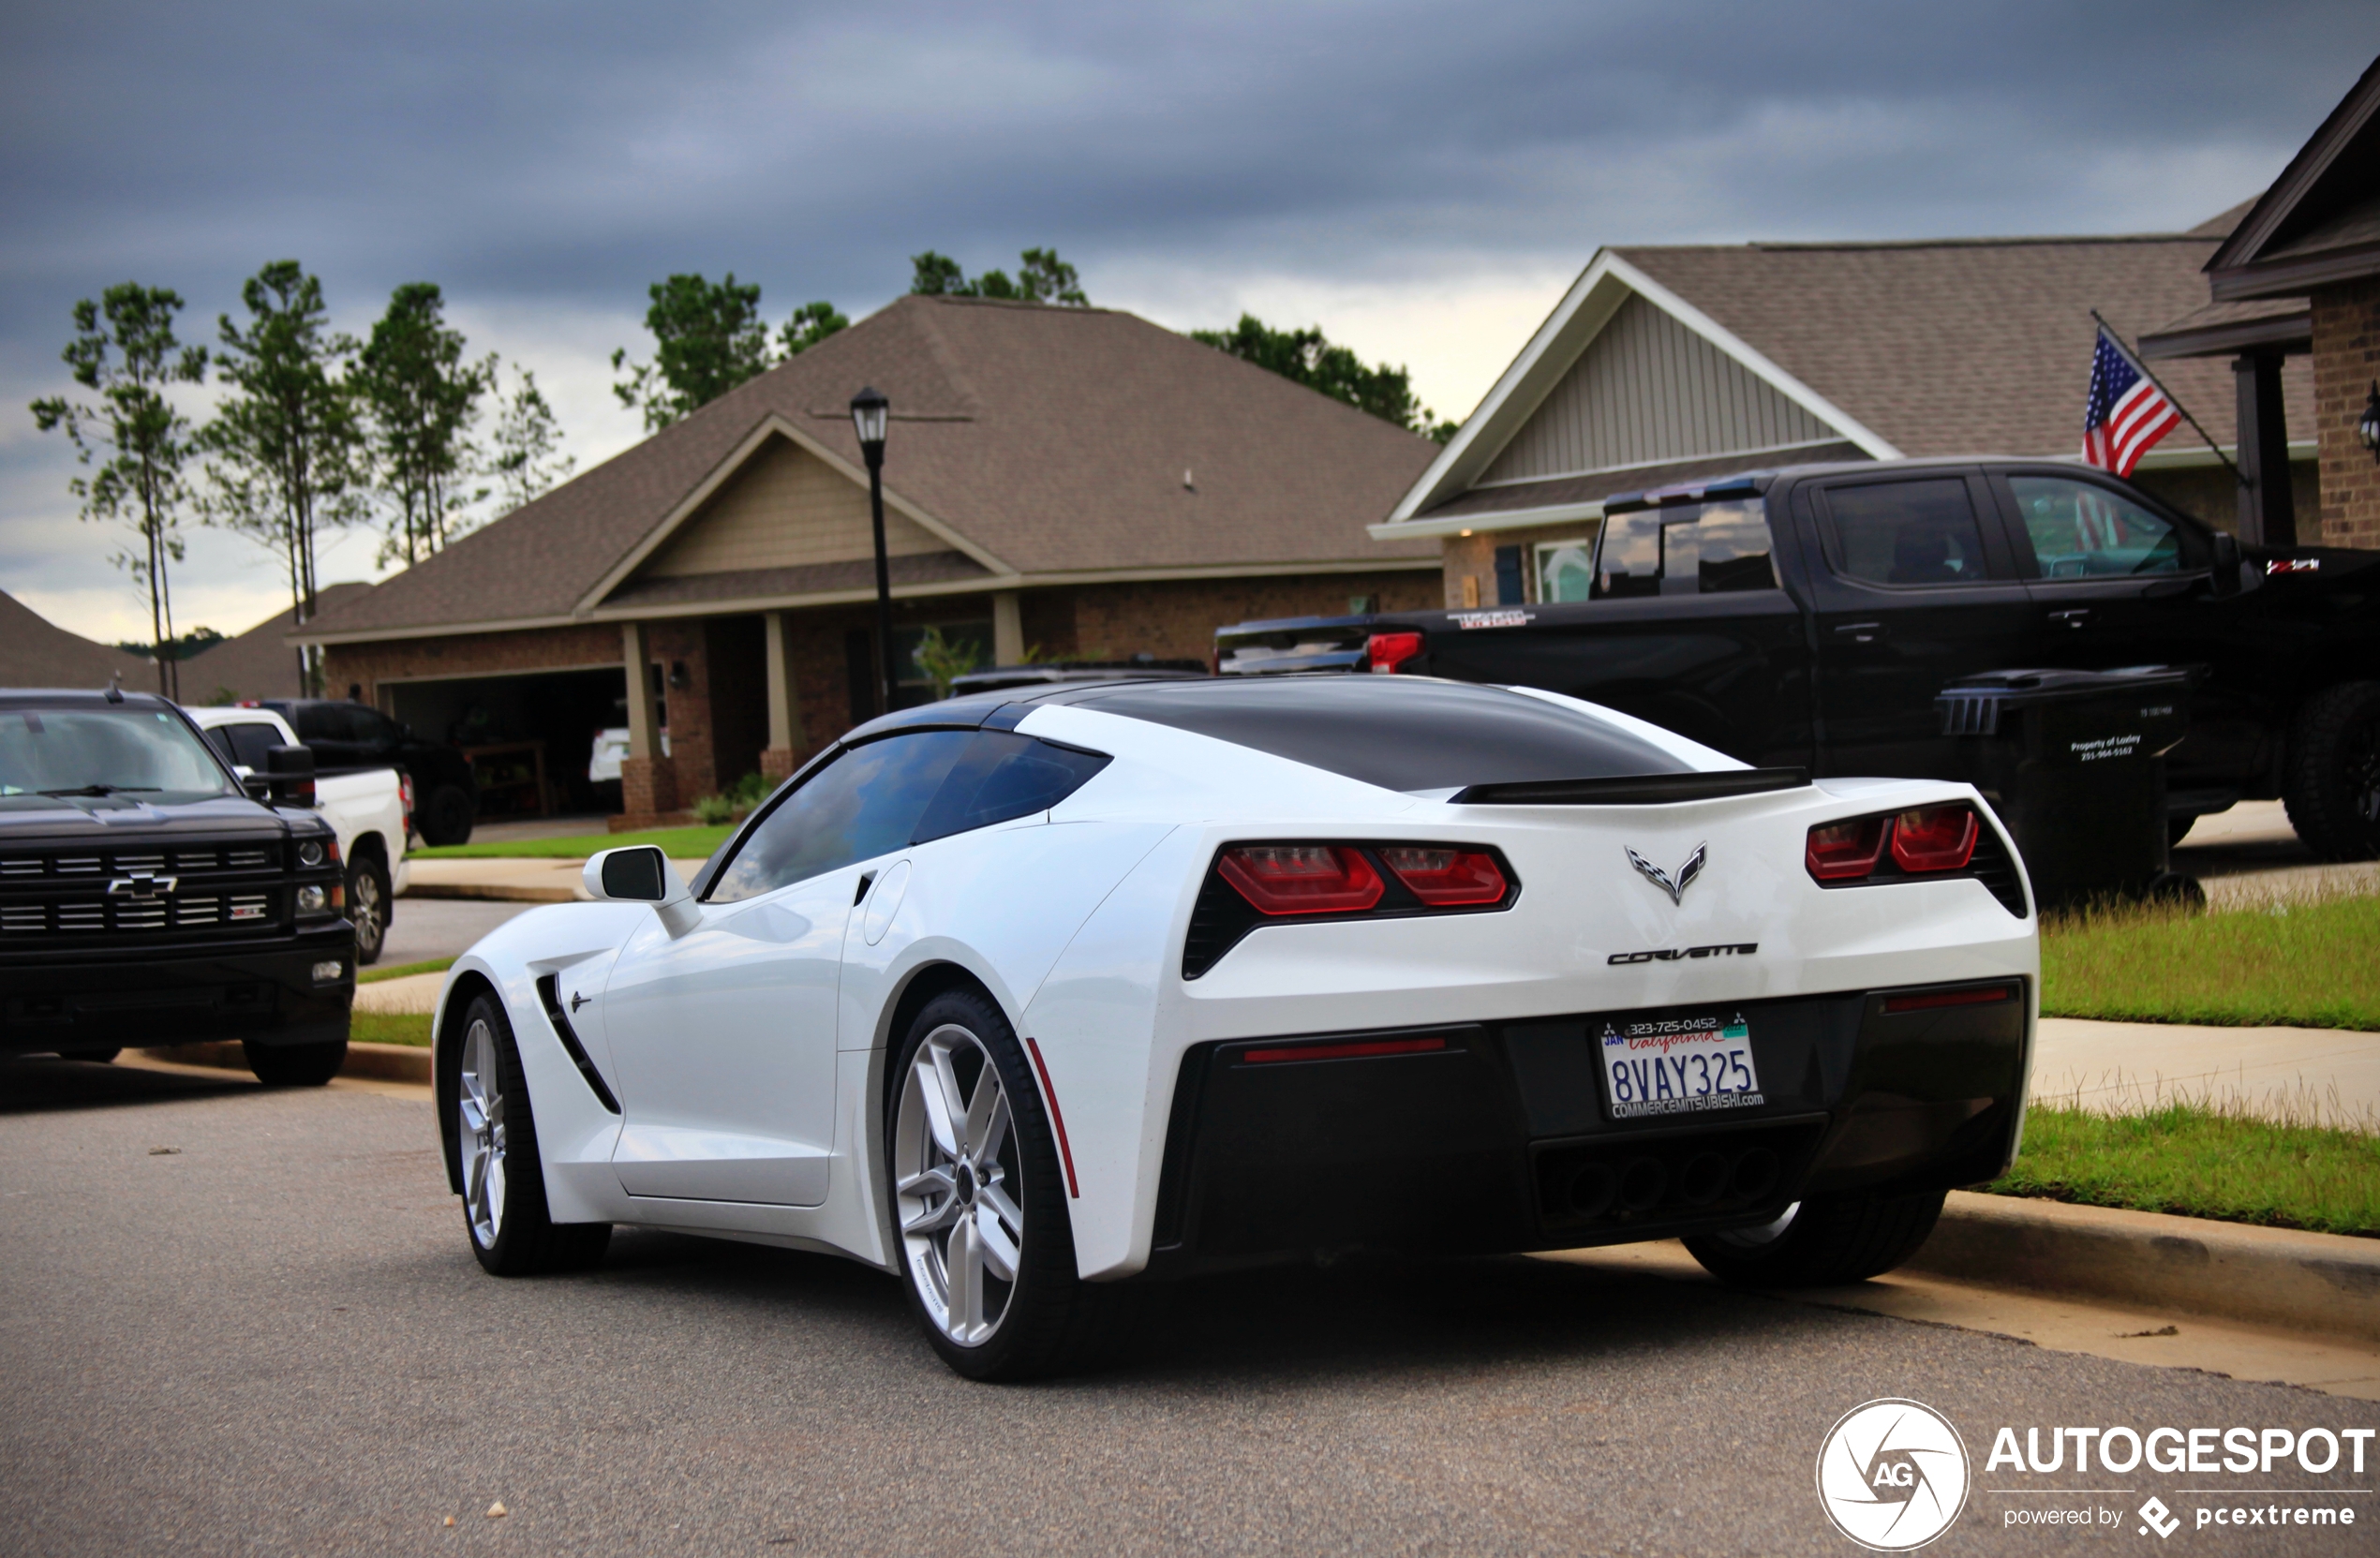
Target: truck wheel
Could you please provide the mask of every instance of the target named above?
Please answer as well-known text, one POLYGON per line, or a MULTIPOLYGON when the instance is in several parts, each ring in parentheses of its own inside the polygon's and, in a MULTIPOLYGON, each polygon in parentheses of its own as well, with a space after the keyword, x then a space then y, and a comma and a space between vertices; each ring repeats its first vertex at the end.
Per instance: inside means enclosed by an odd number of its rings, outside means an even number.
POLYGON ((347 911, 356 934, 356 960, 359 966, 378 963, 385 942, 390 921, 391 894, 386 865, 376 852, 360 852, 350 863, 347 886, 347 911))
POLYGON ((244 1040, 243 1050, 250 1071, 267 1087, 318 1087, 325 1084, 339 1072, 347 1054, 348 1043, 343 1039, 327 1043, 273 1046, 244 1040))
POLYGON ((1944 1205, 1946 1191, 1934 1191, 1897 1196, 1858 1194, 1812 1197, 1795 1205, 1776 1222, 1757 1227, 1687 1238, 1685 1246, 1706 1269, 1726 1283, 1751 1287, 1828 1286, 1862 1281, 1892 1269, 1914 1254, 1931 1233, 1944 1205))
POLYGON ((2380 854, 2380 683, 2364 682, 2337 685, 2315 695, 2298 711, 2289 739, 2284 799, 2287 816, 2300 839, 2318 856, 2336 861, 2368 860, 2380 854))
POLYGON ((424 842, 432 846, 458 845, 469 842, 475 820, 475 806, 469 793, 458 785, 447 784, 434 789, 417 817, 417 825, 424 842))

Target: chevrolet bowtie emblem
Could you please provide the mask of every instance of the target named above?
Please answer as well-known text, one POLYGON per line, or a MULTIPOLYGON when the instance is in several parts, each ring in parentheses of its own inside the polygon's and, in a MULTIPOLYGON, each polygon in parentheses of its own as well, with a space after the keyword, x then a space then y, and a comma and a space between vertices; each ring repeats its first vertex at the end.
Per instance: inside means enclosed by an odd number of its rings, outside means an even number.
POLYGON ((1655 866, 1631 848, 1626 850, 1629 860, 1637 871, 1670 897, 1674 904, 1681 904, 1683 893, 1700 875, 1706 862, 1707 844, 1699 844, 1677 870, 1674 877, 1655 866))
POLYGON ((146 872, 136 872, 126 877, 117 878, 111 882, 107 890, 110 897, 128 897, 143 900, 171 895, 177 884, 177 878, 154 876, 146 872))

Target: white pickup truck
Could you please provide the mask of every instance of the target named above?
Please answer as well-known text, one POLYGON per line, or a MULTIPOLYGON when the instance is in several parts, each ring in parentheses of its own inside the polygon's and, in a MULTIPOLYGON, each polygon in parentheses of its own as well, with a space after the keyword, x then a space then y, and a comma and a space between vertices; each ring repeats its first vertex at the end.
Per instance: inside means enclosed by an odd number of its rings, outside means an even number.
MULTIPOLYGON (((348 874, 346 899, 348 916, 356 928, 356 963, 367 966, 379 960, 392 922, 394 898, 405 892, 409 873, 407 850, 412 817, 411 781, 394 767, 319 771, 315 781, 316 809, 334 828, 348 874)), ((273 747, 302 745, 287 722, 274 711, 256 707, 215 706, 184 709, 242 779, 265 770, 264 751, 273 747)))

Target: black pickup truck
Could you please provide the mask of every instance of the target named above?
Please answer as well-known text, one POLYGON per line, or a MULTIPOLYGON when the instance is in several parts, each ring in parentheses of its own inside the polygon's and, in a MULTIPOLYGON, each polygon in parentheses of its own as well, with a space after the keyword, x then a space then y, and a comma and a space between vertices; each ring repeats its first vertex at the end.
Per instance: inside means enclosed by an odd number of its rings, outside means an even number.
POLYGON ((301 805, 312 781, 311 756, 302 748, 275 748, 251 794, 176 705, 150 694, 0 690, 0 1056, 48 1054, 108 1061, 122 1048, 223 1039, 242 1040, 250 1068, 268 1085, 314 1085, 329 1080, 345 1058, 355 982, 355 931, 342 912, 344 875, 332 825, 301 805))
POLYGON ((1554 588, 1584 597, 1451 610, 1243 623, 1217 631, 1217 669, 1224 675, 1336 670, 1416 674, 1556 690, 1646 719, 1759 766, 1801 765, 1817 774, 1965 778, 1933 701, 1945 683, 1984 671, 2027 668, 2107 669, 2156 663, 2199 668, 2192 726, 2168 759, 2168 813, 2176 838, 2193 818, 2249 798, 2283 798, 2298 836, 2321 856, 2350 861, 2380 855, 2380 552, 2318 548, 2249 550, 2109 474, 2054 462, 1970 458, 1796 467, 1609 499, 1590 569, 1554 572, 1554 588))

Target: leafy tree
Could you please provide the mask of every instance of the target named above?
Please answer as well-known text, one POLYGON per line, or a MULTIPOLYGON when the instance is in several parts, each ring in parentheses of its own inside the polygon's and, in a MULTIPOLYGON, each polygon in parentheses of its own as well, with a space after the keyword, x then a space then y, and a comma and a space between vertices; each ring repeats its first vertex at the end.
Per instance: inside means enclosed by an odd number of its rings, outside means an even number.
POLYGON ((982 645, 971 639, 961 639, 955 643, 945 640, 939 626, 930 626, 925 629, 919 645, 912 653, 912 660, 932 684, 934 700, 949 698, 954 680, 976 669, 983 656, 982 645))
POLYGON ((370 451, 391 525, 379 556, 383 563, 401 555, 408 566, 443 548, 476 496, 466 487, 473 462, 469 432, 495 376, 494 358, 474 364, 466 360, 464 335, 443 323, 441 289, 428 282, 400 285, 355 361, 350 385, 370 420, 370 451))
POLYGON ((509 512, 528 503, 572 475, 575 461, 560 452, 562 433, 558 420, 528 370, 520 369, 518 385, 510 397, 502 399, 492 435, 493 453, 482 468, 496 480, 499 512, 509 512))
POLYGON ((113 646, 128 653, 169 659, 178 661, 186 660, 224 641, 227 636, 213 628, 201 626, 167 642, 161 645, 131 641, 119 642, 113 646))
POLYGON ((39 430, 65 429, 82 466, 95 467, 92 475, 74 479, 69 489, 83 501, 82 519, 127 524, 140 538, 139 550, 119 549, 112 560, 128 572, 147 596, 152 618, 150 651, 157 660, 160 692, 178 695, 168 566, 185 556, 178 529, 179 510, 189 497, 181 470, 191 448, 187 422, 166 396, 170 385, 203 381, 208 354, 203 348, 180 346, 171 324, 185 301, 173 291, 127 282, 107 289, 98 302, 80 300, 70 313, 76 334, 61 354, 77 383, 99 396, 97 408, 58 396, 33 402, 30 408, 39 430))
MULTIPOLYGON (((266 264, 242 289, 249 319, 243 329, 227 315, 219 319, 218 379, 231 390, 198 439, 209 454, 207 520, 260 542, 283 558, 290 586, 295 620, 302 624, 316 616, 318 582, 315 554, 320 531, 359 519, 365 438, 348 370, 358 349, 352 338, 330 332, 320 281, 292 259, 266 264)), ((299 663, 305 687, 319 692, 319 667, 303 653, 299 663)))
POLYGON ((1276 330, 1246 312, 1230 331, 1193 330, 1194 338, 1401 427, 1444 443, 1459 424, 1439 420, 1412 393, 1407 368, 1365 365, 1350 349, 1329 342, 1317 326, 1295 331, 1276 330))
POLYGON ((1034 248, 1022 251, 1019 275, 1014 279, 996 268, 969 280, 958 261, 930 249, 913 257, 913 294, 976 297, 1072 306, 1089 306, 1076 268, 1061 260, 1054 248, 1034 248))
POLYGON ((759 314, 760 285, 738 285, 732 271, 716 285, 698 274, 677 274, 648 289, 651 304, 645 319, 657 346, 654 361, 628 366, 625 347, 612 354, 613 368, 629 374, 614 389, 623 406, 643 410, 647 431, 657 431, 772 366, 767 333, 759 314))
POLYGON ((781 328, 780 337, 783 357, 790 358, 849 326, 851 320, 824 300, 806 304, 796 310, 781 328))

